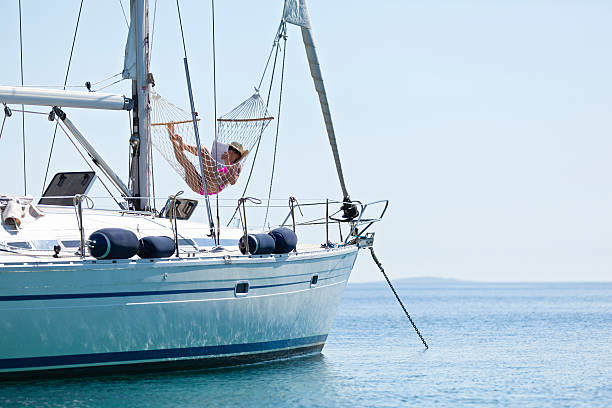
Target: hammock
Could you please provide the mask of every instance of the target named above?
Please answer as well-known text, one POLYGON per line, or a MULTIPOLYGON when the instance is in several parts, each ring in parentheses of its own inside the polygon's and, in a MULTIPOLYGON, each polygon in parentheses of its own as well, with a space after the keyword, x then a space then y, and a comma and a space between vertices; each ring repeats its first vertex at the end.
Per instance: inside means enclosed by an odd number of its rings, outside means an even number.
MULTIPOLYGON (((236 183, 247 155, 253 148, 273 117, 268 114, 265 104, 257 92, 231 111, 217 119, 217 139, 215 144, 214 136, 208 145, 202 140, 202 159, 204 170, 204 178, 208 194, 216 194, 225 188, 236 183), (238 160, 232 163, 229 159, 238 157, 228 152, 232 150, 241 154, 238 160)), ((177 107, 156 93, 151 93, 152 110, 151 115, 151 135, 153 145, 177 173, 196 193, 203 194, 202 179, 196 145, 196 141, 191 114, 177 107)))

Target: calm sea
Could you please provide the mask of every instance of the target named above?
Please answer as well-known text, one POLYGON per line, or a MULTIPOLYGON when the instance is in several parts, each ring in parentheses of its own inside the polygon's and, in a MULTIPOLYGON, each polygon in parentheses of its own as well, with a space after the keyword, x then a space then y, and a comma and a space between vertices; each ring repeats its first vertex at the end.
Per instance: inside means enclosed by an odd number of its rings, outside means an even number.
POLYGON ((315 356, 237 368, 167 374, 116 376, 98 378, 0 383, 0 406, 141 407, 157 406, 180 407, 260 407, 275 406, 280 407, 463 406, 612 407, 612 283, 492 284, 407 280, 396 283, 396 287, 416 323, 431 347, 426 352, 386 284, 349 284, 323 353, 315 356))

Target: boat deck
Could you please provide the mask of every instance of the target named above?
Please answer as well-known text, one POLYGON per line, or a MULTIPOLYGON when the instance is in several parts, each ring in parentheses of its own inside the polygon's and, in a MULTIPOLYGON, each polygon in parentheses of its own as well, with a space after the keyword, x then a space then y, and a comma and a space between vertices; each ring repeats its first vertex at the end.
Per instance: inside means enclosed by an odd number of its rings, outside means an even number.
MULTIPOLYGON (((208 225, 188 220, 177 220, 177 231, 179 256, 174 255, 168 258, 140 259, 137 255, 129 259, 99 260, 91 256, 81 257, 78 252, 81 241, 81 235, 73 208, 54 206, 37 206, 43 216, 24 224, 18 229, 11 229, 5 223, 0 231, 0 267, 24 265, 53 265, 71 263, 79 264, 86 263, 122 263, 126 262, 143 263, 178 260, 212 261, 216 263, 230 263, 236 260, 283 258, 311 254, 323 255, 328 252, 344 246, 325 248, 318 244, 298 244, 297 251, 289 254, 277 255, 243 255, 238 249, 238 241, 243 234, 242 228, 222 228, 220 234, 220 246, 216 247, 213 239, 208 236, 210 229, 208 225), (54 253, 59 248, 59 253, 54 253)), ((122 228, 133 232, 140 238, 147 236, 162 236, 173 237, 174 233, 168 219, 148 215, 117 211, 88 209, 83 211, 83 235, 85 243, 92 233, 103 228, 122 228)))

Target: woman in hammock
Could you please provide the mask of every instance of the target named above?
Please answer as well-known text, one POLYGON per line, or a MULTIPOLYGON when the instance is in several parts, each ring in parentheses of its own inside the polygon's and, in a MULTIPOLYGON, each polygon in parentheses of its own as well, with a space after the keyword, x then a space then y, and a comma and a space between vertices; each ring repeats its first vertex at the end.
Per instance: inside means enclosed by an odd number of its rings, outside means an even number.
MULTIPOLYGON (((227 151, 222 152, 220 159, 222 163, 215 160, 207 148, 203 146, 201 148, 201 153, 204 170, 204 177, 206 184, 206 191, 210 196, 218 193, 225 188, 228 184, 232 185, 236 183, 241 171, 241 165, 239 162, 248 152, 248 150, 244 150, 242 145, 237 142, 231 142, 227 147, 227 151)), ((195 192, 204 195, 204 189, 202 184, 202 180, 196 168, 186 156, 184 152, 186 151, 196 156, 198 156, 197 147, 185 144, 181 137, 174 129, 174 124, 167 124, 166 126, 172 142, 175 156, 180 165, 185 169, 185 179, 189 187, 195 192)), ((225 146, 219 142, 214 150, 217 157, 221 146, 225 146)))

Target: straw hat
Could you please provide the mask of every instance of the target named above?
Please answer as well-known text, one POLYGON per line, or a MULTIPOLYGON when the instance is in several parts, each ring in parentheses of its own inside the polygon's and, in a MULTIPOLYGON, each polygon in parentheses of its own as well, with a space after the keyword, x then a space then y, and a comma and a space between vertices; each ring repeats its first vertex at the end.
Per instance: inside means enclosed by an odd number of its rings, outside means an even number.
POLYGON ((234 141, 235 142, 232 142, 228 145, 240 153, 241 156, 240 157, 241 159, 245 157, 248 153, 249 152, 248 149, 244 149, 242 145, 238 142, 234 141))

